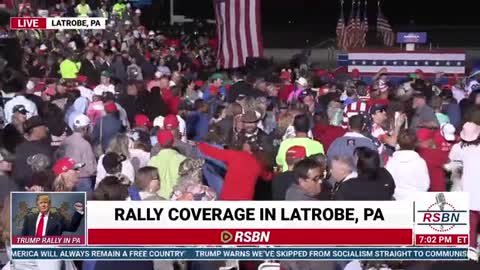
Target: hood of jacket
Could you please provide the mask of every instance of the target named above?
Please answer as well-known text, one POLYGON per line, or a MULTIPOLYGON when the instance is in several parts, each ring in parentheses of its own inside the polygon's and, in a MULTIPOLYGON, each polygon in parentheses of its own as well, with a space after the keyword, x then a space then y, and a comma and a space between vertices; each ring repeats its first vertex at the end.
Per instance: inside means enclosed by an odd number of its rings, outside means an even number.
POLYGON ((412 150, 401 150, 393 153, 393 157, 391 157, 401 163, 408 163, 415 162, 420 159, 421 159, 420 155, 416 152, 412 150))

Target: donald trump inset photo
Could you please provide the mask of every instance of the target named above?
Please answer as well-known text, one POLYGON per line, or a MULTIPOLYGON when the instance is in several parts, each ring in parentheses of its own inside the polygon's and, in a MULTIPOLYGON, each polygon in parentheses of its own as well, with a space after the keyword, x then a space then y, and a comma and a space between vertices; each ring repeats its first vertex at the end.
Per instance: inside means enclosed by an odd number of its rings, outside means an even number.
POLYGON ((58 236, 62 235, 64 231, 73 232, 77 231, 84 215, 84 205, 80 202, 75 202, 74 207, 75 211, 70 221, 58 212, 50 211, 51 205, 51 200, 49 195, 45 194, 39 194, 36 198, 36 206, 38 210, 38 213, 32 213, 25 216, 21 236, 35 236, 39 237, 48 236, 58 236))

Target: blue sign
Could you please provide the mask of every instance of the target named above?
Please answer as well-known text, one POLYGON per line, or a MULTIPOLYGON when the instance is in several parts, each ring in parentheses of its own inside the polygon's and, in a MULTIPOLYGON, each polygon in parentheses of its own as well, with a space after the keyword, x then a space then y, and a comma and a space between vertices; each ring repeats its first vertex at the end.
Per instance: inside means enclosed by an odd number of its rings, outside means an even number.
POLYGON ((427 33, 425 32, 401 32, 397 33, 397 43, 427 43, 427 33))

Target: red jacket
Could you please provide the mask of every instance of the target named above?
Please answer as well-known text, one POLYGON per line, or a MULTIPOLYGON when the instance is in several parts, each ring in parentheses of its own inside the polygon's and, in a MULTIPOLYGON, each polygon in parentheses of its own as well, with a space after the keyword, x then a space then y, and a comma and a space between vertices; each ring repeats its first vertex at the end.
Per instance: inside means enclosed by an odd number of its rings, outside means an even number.
POLYGON ((312 131, 314 139, 322 143, 324 148, 325 153, 328 151, 329 147, 333 142, 336 138, 341 137, 345 134, 347 130, 341 127, 340 127, 329 125, 316 124, 313 129, 312 131))
POLYGON ((178 113, 178 108, 181 102, 181 98, 177 96, 172 96, 169 101, 168 105, 169 111, 170 114, 177 115, 178 113))
POLYGON ((448 153, 444 152, 439 149, 422 148, 418 148, 417 151, 422 158, 426 161, 429 174, 430 178, 430 186, 429 191, 436 192, 441 192, 446 191, 446 176, 443 167, 448 161, 448 153))
POLYGON ((294 85, 293 84, 289 84, 281 87, 278 94, 278 99, 285 102, 287 101, 289 96, 294 89, 294 85))
POLYGON ((198 147, 204 154, 213 158, 224 162, 227 167, 227 172, 225 176, 223 187, 220 197, 221 200, 253 200, 257 179, 261 177, 263 173, 262 164, 250 153, 243 151, 226 150, 213 147, 205 143, 199 143, 198 147))
POLYGON ((388 106, 390 101, 387 99, 369 99, 367 103, 369 108, 373 106, 374 105, 379 105, 388 106))

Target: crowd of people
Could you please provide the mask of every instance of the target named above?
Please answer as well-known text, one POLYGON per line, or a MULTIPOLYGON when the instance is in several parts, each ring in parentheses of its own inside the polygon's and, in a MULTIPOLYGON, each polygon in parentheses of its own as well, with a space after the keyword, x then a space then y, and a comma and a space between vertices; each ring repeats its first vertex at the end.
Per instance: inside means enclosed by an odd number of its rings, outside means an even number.
MULTIPOLYGON (((86 191, 90 200, 404 200, 413 199, 417 192, 463 191, 470 193, 470 259, 478 260, 478 228, 480 221, 480 170, 475 161, 480 152, 480 70, 473 70, 469 76, 448 78, 448 84, 441 85, 437 83, 442 74, 431 77, 419 70, 405 77, 401 83, 390 81, 388 69, 381 69, 367 85, 366 78, 356 70, 343 76, 323 70, 291 66, 253 72, 243 68, 226 71, 215 69, 216 42, 207 30, 188 26, 148 30, 140 24, 140 11, 121 1, 91 7, 83 0, 75 5, 63 3, 52 6, 48 12, 62 16, 109 16, 107 29, 99 31, 22 31, 8 33, 17 37, 25 53, 20 70, 4 70, 10 81, 1 85, 3 100, 3 124, 0 136, 0 192, 3 209, 1 227, 4 242, 8 245, 10 233, 8 208, 10 191, 86 191)), ((179 263, 159 264, 152 262, 109 262, 77 264, 78 269, 170 269, 179 263)), ((290 269, 335 269, 339 264, 320 262, 282 262, 282 268, 290 269)), ((215 269, 210 262, 193 262, 188 269, 215 269)), ((19 12, 27 16, 32 10, 26 7, 19 12)))

